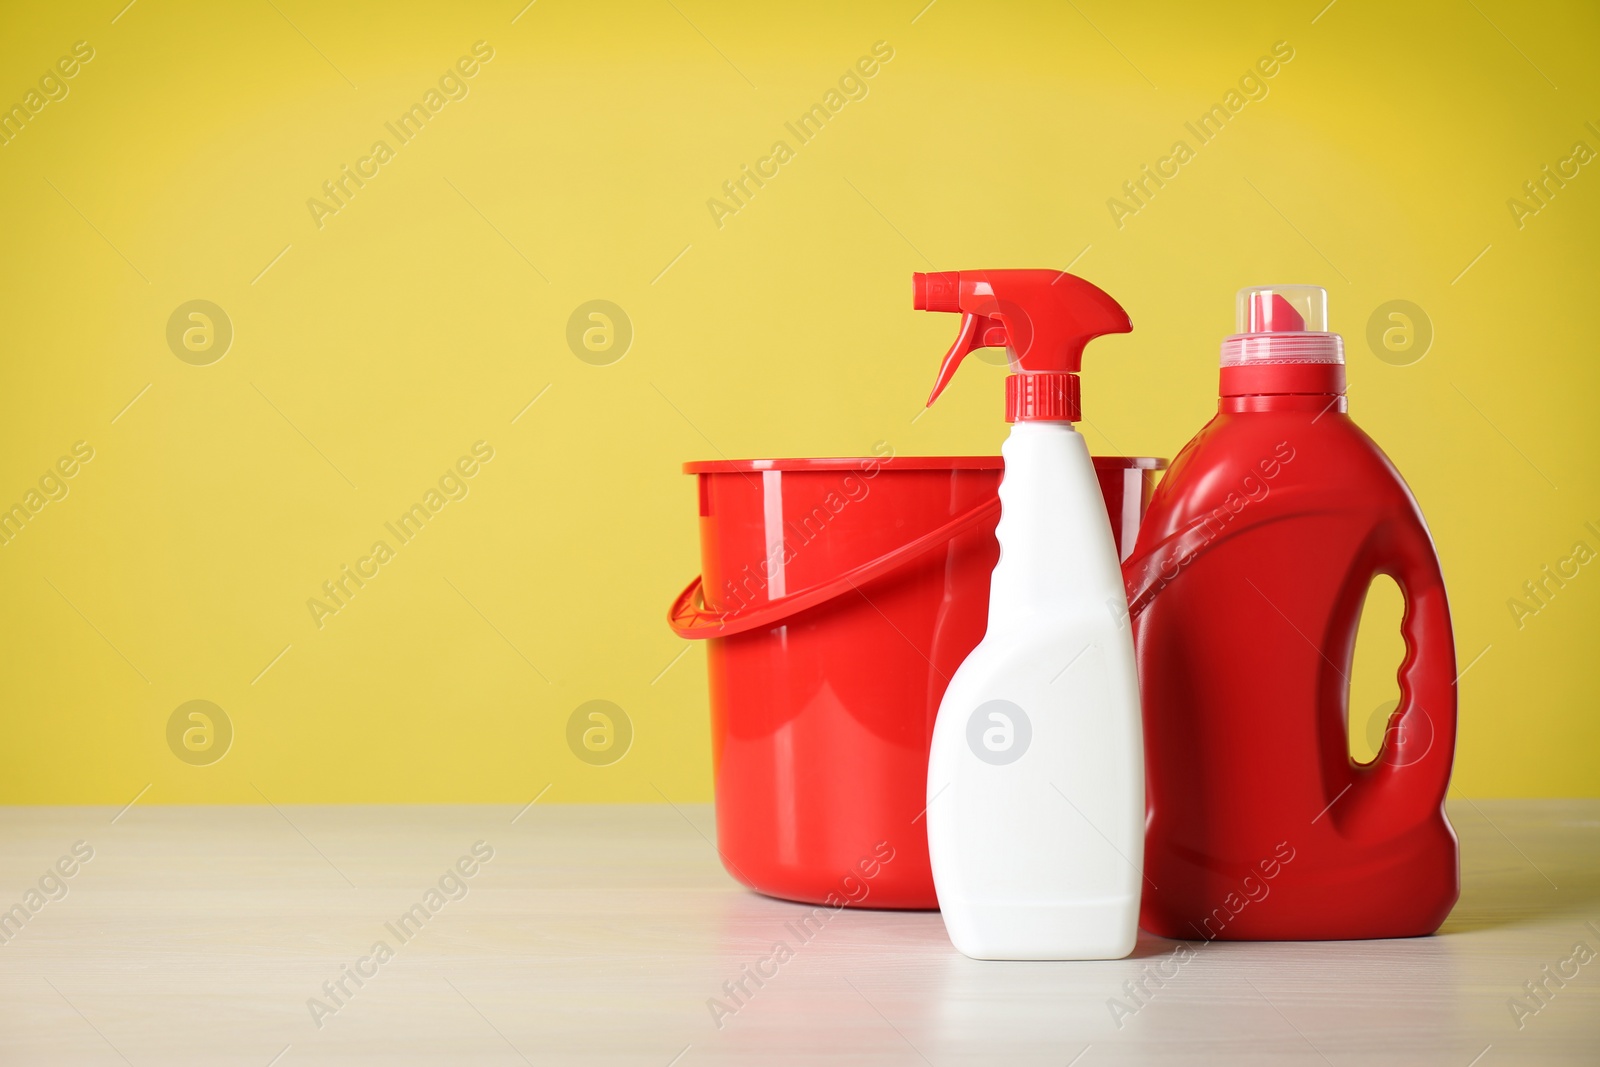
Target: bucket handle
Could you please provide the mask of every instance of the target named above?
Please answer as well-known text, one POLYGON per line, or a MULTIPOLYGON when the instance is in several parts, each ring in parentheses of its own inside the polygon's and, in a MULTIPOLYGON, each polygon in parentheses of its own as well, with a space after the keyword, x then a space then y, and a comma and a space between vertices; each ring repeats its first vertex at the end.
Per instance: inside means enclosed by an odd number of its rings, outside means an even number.
POLYGON ((752 607, 719 612, 709 610, 704 605, 702 577, 697 576, 675 600, 669 610, 667 621, 676 634, 687 639, 720 638, 778 625, 790 616, 815 606, 882 576, 998 516, 1001 501, 995 496, 929 532, 816 586, 752 607))

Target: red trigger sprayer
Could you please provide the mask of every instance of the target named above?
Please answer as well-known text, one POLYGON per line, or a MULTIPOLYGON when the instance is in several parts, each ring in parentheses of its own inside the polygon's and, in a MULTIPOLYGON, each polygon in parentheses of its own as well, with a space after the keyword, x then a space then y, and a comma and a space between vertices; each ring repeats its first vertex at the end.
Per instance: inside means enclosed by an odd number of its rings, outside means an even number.
POLYGON ((1128 315, 1105 292, 1076 276, 1053 270, 1000 270, 914 274, 915 307, 962 314, 959 336, 945 357, 929 405, 941 393, 966 355, 979 347, 1005 346, 1012 373, 1006 380, 1006 416, 1013 426, 1003 448, 999 560, 992 574, 987 631, 952 678, 938 710, 930 752, 926 807, 930 855, 938 901, 952 941, 965 955, 987 959, 1096 959, 1124 957, 1134 948, 1141 888, 1144 823, 1143 755, 1138 684, 1118 556, 1088 449, 1072 423, 1081 418, 1078 374, 1084 345, 1098 335, 1131 331, 1128 315))
POLYGON ((962 360, 975 348, 1006 347, 1012 372, 1006 383, 1007 422, 1039 420, 1077 422, 1081 417, 1078 377, 1084 345, 1099 335, 1131 332, 1132 325, 1125 311, 1108 294, 1086 280, 1061 271, 1034 269, 917 273, 913 274, 915 309, 963 314, 957 339, 947 353, 927 404, 931 405, 948 384, 962 360))

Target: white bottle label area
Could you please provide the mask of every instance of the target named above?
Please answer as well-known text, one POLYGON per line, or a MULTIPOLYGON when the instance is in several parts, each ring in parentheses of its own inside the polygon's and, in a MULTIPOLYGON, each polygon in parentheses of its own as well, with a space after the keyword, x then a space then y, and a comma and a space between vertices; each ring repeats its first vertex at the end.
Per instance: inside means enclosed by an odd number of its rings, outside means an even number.
POLYGON ((1141 771, 1128 765, 1113 724, 1096 717, 1095 709, 1104 707, 1110 694, 1103 652, 1090 646, 1069 658, 1065 649, 1037 650, 1040 659, 1050 659, 1061 676, 1041 690, 978 703, 967 720, 966 750, 978 765, 958 768, 939 804, 961 809, 951 828, 956 849, 966 857, 948 888, 966 900, 1004 902, 1032 896, 1042 901, 1066 897, 1087 900, 1115 900, 1138 895, 1137 858, 1113 843, 1142 836, 1142 812, 1104 801, 1106 782, 1141 771), (1016 856, 1018 830, 1037 837, 1016 856), (1027 759, 1039 766, 1018 766, 1027 759))
POLYGON ((927 823, 936 888, 952 942, 969 957, 998 959, 1085 959, 1125 957, 1136 941, 1143 854, 1143 757, 1136 675, 1120 575, 1104 507, 1083 440, 1067 424, 1021 423, 1004 448, 1007 468, 1002 490, 1001 556, 993 577, 988 632, 951 681, 939 711, 930 758, 927 823))

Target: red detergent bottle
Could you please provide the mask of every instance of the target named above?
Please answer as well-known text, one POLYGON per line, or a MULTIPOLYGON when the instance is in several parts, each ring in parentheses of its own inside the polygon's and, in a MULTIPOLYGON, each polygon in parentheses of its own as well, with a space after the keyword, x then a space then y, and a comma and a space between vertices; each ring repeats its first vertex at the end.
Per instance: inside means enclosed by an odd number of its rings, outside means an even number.
POLYGON ((1184 449, 1157 490, 1124 572, 1139 666, 1146 743, 1147 823, 1142 927, 1178 939, 1305 940, 1401 937, 1432 933, 1444 920, 1459 895, 1458 842, 1443 810, 1456 736, 1455 654, 1445 588, 1430 533, 1407 486, 1382 451, 1347 415, 1342 339, 1327 330, 1325 290, 1309 285, 1241 290, 1238 333, 1223 340, 1219 412, 1184 449), (1355 635, 1369 584, 1379 574, 1391 576, 1404 595, 1405 657, 1397 673, 1402 694, 1377 757, 1362 765, 1349 756, 1347 706, 1355 635))

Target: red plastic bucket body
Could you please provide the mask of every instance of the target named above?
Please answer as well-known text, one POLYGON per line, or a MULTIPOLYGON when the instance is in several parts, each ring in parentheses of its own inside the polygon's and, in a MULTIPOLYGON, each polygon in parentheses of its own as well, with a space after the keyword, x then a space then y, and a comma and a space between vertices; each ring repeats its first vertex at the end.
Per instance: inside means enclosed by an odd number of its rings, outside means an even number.
MULTIPOLYGON (((1000 457, 720 461, 685 465, 699 480, 702 575, 675 602, 668 618, 680 636, 708 639, 713 757, 719 850, 730 875, 759 892, 788 899, 845 906, 923 909, 937 908, 923 822, 928 754, 933 723, 948 680, 986 631, 990 574, 998 558, 1000 457)), ((1120 554, 1130 551, 1161 460, 1104 458, 1095 460, 1120 554)))

